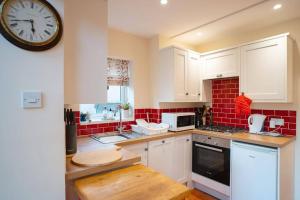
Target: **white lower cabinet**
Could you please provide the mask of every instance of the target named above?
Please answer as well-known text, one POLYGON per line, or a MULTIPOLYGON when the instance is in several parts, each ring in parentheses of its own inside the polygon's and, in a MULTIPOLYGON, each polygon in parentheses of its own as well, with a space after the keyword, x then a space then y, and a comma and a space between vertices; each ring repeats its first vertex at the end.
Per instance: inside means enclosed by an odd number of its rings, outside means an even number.
POLYGON ((166 175, 180 183, 184 183, 188 182, 190 177, 191 171, 191 160, 192 162, 191 156, 192 148, 191 135, 184 135, 186 136, 181 136, 170 138, 159 140, 149 142, 148 161, 148 166, 166 175))
POLYGON ((157 140, 149 142, 148 161, 148 166, 161 173, 170 177, 171 178, 173 178, 173 158, 174 142, 174 138, 167 138, 165 139, 157 140))
POLYGON ((189 181, 191 173, 192 157, 192 142, 191 135, 187 135, 183 136, 180 136, 175 138, 174 144, 173 159, 173 177, 177 182, 181 183, 185 183, 189 181))
POLYGON ((153 169, 175 180, 180 183, 187 183, 190 179, 191 174, 192 156, 192 139, 191 134, 180 136, 167 138, 143 143, 125 146, 123 148, 127 150, 137 154, 142 157, 140 163, 153 169))
POLYGON ((132 145, 125 146, 122 148, 128 151, 132 152, 140 156, 141 158, 141 159, 140 163, 146 166, 148 166, 148 144, 147 142, 145 143, 136 144, 132 145))

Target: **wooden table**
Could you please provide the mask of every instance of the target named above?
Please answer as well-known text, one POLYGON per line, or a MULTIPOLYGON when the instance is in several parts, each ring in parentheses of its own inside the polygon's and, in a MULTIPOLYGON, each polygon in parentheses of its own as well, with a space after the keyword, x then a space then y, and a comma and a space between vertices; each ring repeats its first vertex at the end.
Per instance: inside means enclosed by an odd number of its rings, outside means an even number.
POLYGON ((188 188, 153 170, 142 165, 135 165, 133 166, 117 170, 102 174, 96 175, 89 177, 76 180, 74 186, 78 193, 81 200, 151 200, 184 200, 189 195, 190 191, 188 188))

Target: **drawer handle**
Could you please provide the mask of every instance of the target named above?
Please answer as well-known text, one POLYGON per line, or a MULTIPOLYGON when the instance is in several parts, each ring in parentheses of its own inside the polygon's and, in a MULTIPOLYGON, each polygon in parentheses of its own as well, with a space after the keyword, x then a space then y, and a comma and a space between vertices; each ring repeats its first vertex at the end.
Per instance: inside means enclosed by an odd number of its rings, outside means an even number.
POLYGON ((188 91, 186 94, 187 95, 189 95, 188 91))
POLYGON ((198 97, 199 96, 202 94, 198 93, 198 97))
POLYGON ((148 151, 148 148, 145 148, 145 151, 148 151))
POLYGON ((162 142, 163 143, 165 143, 164 139, 162 142))
POLYGON ((191 139, 186 139, 187 142, 191 141, 189 140, 191 139))

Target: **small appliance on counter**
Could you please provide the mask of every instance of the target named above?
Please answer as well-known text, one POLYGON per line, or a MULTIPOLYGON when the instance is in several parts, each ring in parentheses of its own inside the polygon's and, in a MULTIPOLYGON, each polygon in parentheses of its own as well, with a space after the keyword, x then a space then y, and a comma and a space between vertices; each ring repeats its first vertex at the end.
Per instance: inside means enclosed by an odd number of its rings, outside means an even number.
POLYGON ((257 114, 253 114, 249 116, 248 119, 249 132, 252 133, 256 133, 254 134, 262 132, 264 127, 264 122, 266 118, 266 116, 265 115, 257 114))
POLYGON ((169 129, 171 131, 182 131, 186 130, 195 129, 195 113, 187 112, 185 113, 162 113, 162 123, 168 124, 170 126, 169 129))
POLYGON ((66 147, 66 155, 75 154, 77 151, 77 128, 76 126, 74 112, 73 113, 72 109, 64 109, 64 113, 65 129, 66 147))

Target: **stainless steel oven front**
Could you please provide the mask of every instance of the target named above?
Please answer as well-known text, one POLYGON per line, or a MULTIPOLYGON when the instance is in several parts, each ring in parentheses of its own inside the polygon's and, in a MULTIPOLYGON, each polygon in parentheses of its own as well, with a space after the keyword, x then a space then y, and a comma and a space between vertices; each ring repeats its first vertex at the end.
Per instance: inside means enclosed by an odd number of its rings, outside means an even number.
POLYGON ((202 135, 193 135, 193 140, 192 171, 195 173, 203 176, 228 186, 230 185, 230 140, 202 135))

